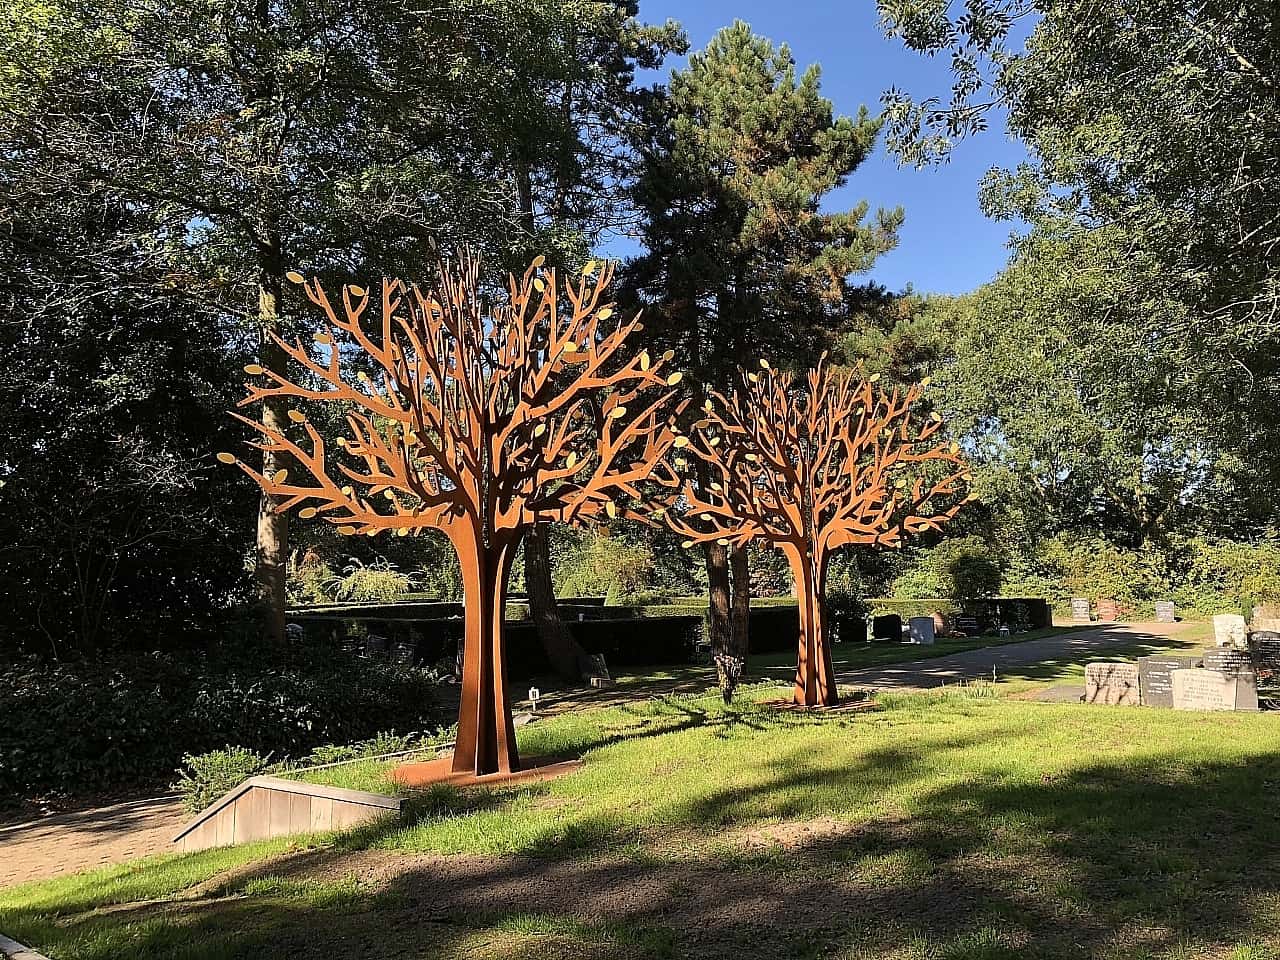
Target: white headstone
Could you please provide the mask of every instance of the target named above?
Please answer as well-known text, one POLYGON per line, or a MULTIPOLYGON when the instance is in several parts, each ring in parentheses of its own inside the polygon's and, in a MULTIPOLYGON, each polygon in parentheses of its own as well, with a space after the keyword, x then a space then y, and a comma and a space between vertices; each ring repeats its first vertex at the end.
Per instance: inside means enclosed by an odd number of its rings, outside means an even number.
POLYGON ((1247 647, 1246 623, 1244 617, 1238 614, 1220 614, 1213 617, 1216 646, 1247 647))
POLYGON ((909 634, 909 642, 914 644, 931 645, 935 642, 935 620, 931 617, 911 617, 908 624, 909 634))

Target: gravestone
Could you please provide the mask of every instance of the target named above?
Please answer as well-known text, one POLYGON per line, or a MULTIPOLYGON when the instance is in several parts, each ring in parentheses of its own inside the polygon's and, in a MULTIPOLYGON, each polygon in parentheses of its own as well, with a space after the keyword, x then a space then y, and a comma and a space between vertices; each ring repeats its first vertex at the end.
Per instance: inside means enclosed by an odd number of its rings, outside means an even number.
POLYGON ((613 686, 614 682, 609 671, 603 654, 598 653, 589 655, 592 673, 588 680, 589 685, 594 688, 600 688, 613 686))
POLYGON ((1086 598, 1075 598, 1071 600, 1071 617, 1073 621, 1082 622, 1087 622, 1091 620, 1091 606, 1090 601, 1086 598))
POLYGON ((874 641, 901 642, 902 638, 902 618, 896 614, 888 614, 874 617, 872 621, 872 636, 874 641))
POLYGON ((1136 705, 1140 704, 1139 685, 1139 666, 1133 663, 1093 662, 1086 665, 1086 685, 1085 702, 1113 705, 1136 705))
POLYGON ((1179 669, 1188 669, 1200 666, 1201 662, 1198 658, 1192 657, 1161 655, 1140 657, 1138 661, 1139 675, 1139 694, 1141 704, 1145 706, 1173 707, 1172 671, 1179 669))
POLYGON ((1250 672, 1228 673, 1211 669, 1193 668, 1172 671, 1174 709, 1210 711, 1258 711, 1256 676, 1250 672))
POLYGON ((1250 639, 1253 650, 1253 659, 1260 686, 1274 687, 1280 684, 1280 631, 1257 631, 1252 634, 1250 639))
POLYGON ((1247 639, 1245 621, 1243 617, 1238 614, 1220 614, 1213 617, 1215 640, 1217 647, 1232 646, 1244 647, 1247 639))
POLYGON ((1119 617, 1119 607, 1114 599, 1107 598, 1099 599, 1097 606, 1098 610, 1098 620, 1103 621, 1115 622, 1119 617))
POLYGON ((1280 634, 1280 618, 1262 617, 1255 616, 1252 621, 1252 633, 1262 632, 1280 634))
POLYGON ((957 617, 956 624, 957 630, 966 636, 972 637, 978 635, 980 629, 980 625, 977 617, 972 614, 962 614, 957 617))
POLYGON ((932 645, 935 641, 935 622, 932 616, 910 617, 908 625, 910 643, 924 645, 932 645))
POLYGON ((1155 602, 1155 616, 1157 622, 1166 623, 1176 622, 1176 608, 1174 602, 1169 600, 1159 600, 1155 602))
POLYGON ((1253 661, 1249 651, 1231 647, 1220 647, 1204 651, 1203 664, 1204 668, 1229 674, 1235 674, 1253 671, 1253 661))

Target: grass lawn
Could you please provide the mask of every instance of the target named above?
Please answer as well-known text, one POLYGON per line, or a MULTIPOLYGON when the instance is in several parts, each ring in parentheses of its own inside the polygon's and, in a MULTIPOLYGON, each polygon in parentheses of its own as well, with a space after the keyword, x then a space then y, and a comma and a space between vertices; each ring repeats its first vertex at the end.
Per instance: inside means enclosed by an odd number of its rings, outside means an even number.
MULTIPOLYGON (((60 960, 93 958, 368 957, 593 957, 1008 958, 1280 958, 1280 716, 1187 714, 1159 710, 1028 703, 997 696, 1003 686, 884 697, 878 712, 798 715, 747 701, 726 710, 715 697, 674 697, 544 719, 519 731, 525 754, 582 752, 589 762, 572 776, 526 788, 460 793, 442 788, 408 797, 406 817, 341 835, 171 857, 0 891, 0 930, 60 960)), ((321 772, 331 783, 387 790, 386 767, 371 762, 321 772)), ((753 697, 776 696, 778 688, 755 687, 753 697)))

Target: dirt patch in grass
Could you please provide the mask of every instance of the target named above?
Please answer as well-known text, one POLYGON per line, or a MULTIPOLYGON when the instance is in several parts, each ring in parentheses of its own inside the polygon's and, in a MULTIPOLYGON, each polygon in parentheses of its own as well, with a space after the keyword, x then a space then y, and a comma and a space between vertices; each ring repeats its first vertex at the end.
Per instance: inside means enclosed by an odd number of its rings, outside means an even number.
POLYGON ((730 835, 731 841, 748 848, 762 848, 779 847, 790 850, 806 847, 816 842, 826 841, 849 836, 856 828, 851 824, 828 816, 805 820, 786 821, 779 823, 754 826, 737 831, 730 835))

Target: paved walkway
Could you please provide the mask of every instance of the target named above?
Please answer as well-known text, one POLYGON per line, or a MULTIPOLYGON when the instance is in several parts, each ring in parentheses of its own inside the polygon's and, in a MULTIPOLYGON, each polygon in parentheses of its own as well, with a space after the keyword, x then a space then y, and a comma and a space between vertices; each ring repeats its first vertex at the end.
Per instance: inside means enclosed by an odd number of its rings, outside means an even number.
MULTIPOLYGON (((74 813, 55 815, 24 823, 0 826, 0 887, 77 871, 173 849, 170 841, 186 819, 176 798, 168 797, 120 804, 74 813)), ((1177 624, 1128 624, 1084 629, 1080 632, 968 651, 929 660, 839 672, 839 684, 878 689, 923 689, 990 677, 994 665, 999 678, 1054 678, 1064 667, 1106 655, 1109 648, 1165 647, 1184 627, 1177 624)), ((707 676, 612 688, 604 691, 580 690, 555 699, 550 712, 647 697, 677 689, 705 689, 712 681, 708 667, 707 676)), ((773 668, 781 680, 790 680, 793 668, 773 668)))
POLYGON ((1182 624, 1154 623, 1128 623, 1112 625, 1022 642, 977 649, 928 660, 879 666, 837 673, 839 684, 880 689, 928 689, 959 682, 992 678, 993 669, 999 679, 1056 679, 1066 667, 1106 656, 1109 649, 1141 647, 1161 648, 1177 642, 1178 635, 1187 628, 1182 624))
POLYGON ((58 814, 22 823, 0 826, 0 887, 74 872, 172 850, 172 839, 186 819, 179 801, 171 796, 156 799, 136 801, 72 813, 58 814))

